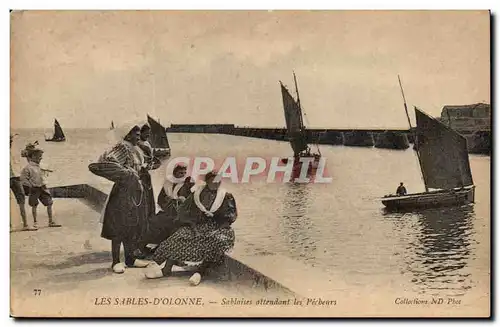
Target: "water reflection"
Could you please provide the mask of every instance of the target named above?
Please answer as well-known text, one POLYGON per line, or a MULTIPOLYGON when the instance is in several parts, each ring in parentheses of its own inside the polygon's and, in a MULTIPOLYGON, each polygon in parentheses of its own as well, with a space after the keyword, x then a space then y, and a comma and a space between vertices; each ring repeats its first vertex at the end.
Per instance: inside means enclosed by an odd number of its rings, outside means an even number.
MULTIPOLYGON (((326 147, 321 151, 328 160, 331 172, 325 175, 334 177, 334 183, 307 185, 253 183, 225 185, 236 197, 240 214, 235 226, 238 239, 255 244, 255 248, 277 253, 348 276, 355 292, 365 292, 364 285, 396 285, 397 289, 437 291, 426 288, 479 286, 490 271, 484 256, 489 256, 490 216, 489 206, 490 158, 471 156, 471 164, 477 189, 474 217, 459 218, 460 213, 451 213, 448 221, 434 221, 436 213, 388 215, 378 211, 381 206, 378 196, 385 194, 387 185, 396 185, 402 180, 413 192, 422 189, 418 164, 411 149, 405 152, 375 149, 365 149, 338 147, 326 147), (473 220, 475 229, 472 237, 469 225, 463 220, 473 220), (457 230, 453 223, 461 224, 466 230, 457 230), (440 241, 431 233, 442 234, 440 241), (440 255, 440 246, 445 255, 440 255)), ((47 166, 55 168, 56 172, 49 177, 48 186, 68 185, 70 177, 78 174, 76 182, 100 182, 87 169, 88 163, 96 159, 100 152, 107 147, 104 136, 106 132, 83 131, 72 132, 66 144, 43 144, 46 155, 44 161, 47 166), (75 166, 75 158, 79 160, 75 166)), ((169 137, 174 157, 189 156, 201 153, 219 158, 227 156, 229 149, 237 149, 237 155, 250 153, 270 155, 290 153, 288 144, 271 141, 219 135, 210 136, 195 134, 171 133, 169 137)), ((12 152, 19 162, 18 172, 27 163, 19 154, 26 142, 43 139, 43 132, 21 134, 14 142, 12 152)), ((151 173, 156 195, 164 181, 165 171, 164 167, 151 173)), ((470 292, 483 289, 475 287, 470 292)))
POLYGON ((280 225, 280 233, 288 245, 290 253, 293 257, 300 257, 307 262, 314 259, 314 253, 316 249, 315 227, 307 211, 311 206, 311 194, 307 184, 291 184, 285 184, 286 190, 281 214, 280 225))
POLYGON ((471 243, 470 239, 473 232, 472 218, 474 214, 473 206, 426 210, 417 215, 415 238, 408 243, 406 260, 413 277, 412 282, 416 284, 419 292, 435 295, 447 295, 451 296, 462 295, 471 287, 472 281, 467 270, 468 263, 471 258, 471 243))

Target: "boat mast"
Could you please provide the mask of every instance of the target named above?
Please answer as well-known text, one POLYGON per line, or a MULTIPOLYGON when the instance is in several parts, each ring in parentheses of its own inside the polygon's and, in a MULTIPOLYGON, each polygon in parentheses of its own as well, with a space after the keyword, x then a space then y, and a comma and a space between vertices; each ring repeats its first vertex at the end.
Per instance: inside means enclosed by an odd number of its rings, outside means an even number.
MULTIPOLYGON (((411 121, 409 115, 407 107, 407 105, 400 77, 398 74, 398 79, 402 95, 403 98, 405 111, 407 118, 410 130, 411 132, 412 128, 411 121)), ((417 145, 416 149, 417 157, 418 157, 419 165, 421 171, 422 179, 423 180, 426 192, 428 192, 428 187, 426 183, 425 175, 424 171, 422 167, 419 147, 417 145)), ((415 131, 414 136, 414 142, 418 144, 417 138, 417 134, 415 131)))
POLYGON ((295 86, 296 90, 297 98, 297 103, 299 107, 300 111, 300 119, 301 129, 305 128, 304 127, 302 116, 302 108, 301 106, 299 93, 297 83, 296 76, 294 72, 293 73, 295 86))
MULTIPOLYGON (((302 114, 302 108, 301 106, 299 93, 298 89, 296 76, 294 71, 293 70, 294 81, 296 90, 297 98, 297 103, 299 107, 300 111, 300 116, 301 130, 302 128, 304 138, 305 138, 304 131, 304 126, 302 114)), ((321 155, 321 153, 318 144, 316 144, 319 154, 321 155)), ((304 114, 305 116, 305 113, 304 114)), ((307 120, 307 117, 306 118, 307 120)))

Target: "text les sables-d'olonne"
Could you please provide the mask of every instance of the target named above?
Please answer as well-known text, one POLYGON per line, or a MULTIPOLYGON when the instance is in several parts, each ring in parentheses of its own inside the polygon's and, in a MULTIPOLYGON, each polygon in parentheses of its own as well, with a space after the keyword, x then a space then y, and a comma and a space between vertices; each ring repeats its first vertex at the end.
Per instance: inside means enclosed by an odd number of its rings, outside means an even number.
MULTIPOLYGON (((202 298, 192 298, 188 297, 184 298, 158 297, 151 298, 147 297, 100 297, 94 299, 94 305, 99 306, 136 306, 159 305, 182 306, 201 306, 205 304, 202 298)), ((222 305, 245 305, 268 306, 333 306, 337 305, 337 300, 327 300, 319 298, 295 299, 278 299, 280 298, 270 299, 263 298, 255 301, 253 300, 242 298, 223 298, 221 302, 216 302, 210 301, 211 304, 218 303, 222 305)))
POLYGON ((105 306, 134 306, 157 305, 187 306, 200 306, 204 305, 202 298, 184 297, 186 298, 172 297, 156 297, 152 298, 146 297, 100 297, 94 299, 94 305, 105 306))

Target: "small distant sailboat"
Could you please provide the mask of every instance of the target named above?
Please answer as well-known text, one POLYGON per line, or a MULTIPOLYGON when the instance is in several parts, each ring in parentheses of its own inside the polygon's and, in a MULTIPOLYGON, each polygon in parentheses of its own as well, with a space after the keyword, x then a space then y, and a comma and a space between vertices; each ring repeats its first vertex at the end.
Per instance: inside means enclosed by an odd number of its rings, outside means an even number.
POLYGON ((50 142, 62 142, 66 141, 66 139, 64 133, 60 124, 56 118, 54 121, 54 133, 52 138, 48 139, 46 137, 45 141, 50 142))
POLYGON ((157 121, 148 115, 147 117, 149 125, 151 129, 150 143, 153 149, 153 155, 161 160, 168 158, 171 154, 171 152, 166 132, 166 128, 157 121))
MULTIPOLYGON (((302 117, 302 111, 295 73, 293 73, 297 96, 297 100, 294 99, 288 90, 280 80, 280 82, 287 132, 288 139, 294 152, 294 176, 300 173, 302 166, 302 162, 299 158, 312 158, 313 160, 307 171, 311 173, 317 168, 321 155, 318 146, 318 153, 312 153, 307 141, 306 132, 302 117)), ((288 163, 288 158, 283 158, 281 162, 288 163)))
MULTIPOLYGON (((415 107, 415 112, 417 124, 416 131, 416 151, 426 192, 416 193, 399 196, 389 195, 381 199, 383 205, 389 209, 403 210, 414 209, 423 209, 431 207, 458 206, 474 203, 475 191, 470 166, 466 139, 458 133, 446 125, 415 107), (430 188, 435 189, 430 192, 430 188)), ((402 87, 400 82, 407 118, 411 128, 410 120, 402 87)))
POLYGON ((113 130, 115 128, 114 123, 115 122, 111 121, 110 130, 113 130))

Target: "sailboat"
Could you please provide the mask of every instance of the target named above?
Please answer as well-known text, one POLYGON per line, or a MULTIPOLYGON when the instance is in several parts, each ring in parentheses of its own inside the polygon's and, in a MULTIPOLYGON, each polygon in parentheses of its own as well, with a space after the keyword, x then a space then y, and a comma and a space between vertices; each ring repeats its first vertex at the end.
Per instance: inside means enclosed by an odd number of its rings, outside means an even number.
POLYGON ((115 128, 114 123, 115 122, 111 121, 110 130, 113 130, 115 128))
POLYGON ((66 141, 65 136, 61 127, 56 118, 54 121, 54 133, 52 138, 48 139, 46 137, 45 141, 50 142, 62 142, 66 141))
MULTIPOLYGON (((305 128, 302 117, 302 111, 295 73, 293 73, 297 96, 297 100, 294 99, 288 90, 281 81, 279 81, 281 88, 286 126, 288 139, 294 153, 294 172, 299 174, 302 166, 301 158, 313 158, 312 164, 308 167, 308 172, 311 173, 317 168, 321 155, 318 148, 318 153, 312 153, 307 141, 305 128)), ((287 163, 288 159, 284 158, 280 161, 287 163)))
MULTIPOLYGON (((400 196, 388 195, 381 199, 384 206, 390 209, 402 210, 413 209, 423 209, 432 207, 459 206, 474 203, 475 190, 470 167, 466 139, 458 133, 438 120, 414 106, 417 124, 416 131, 416 150, 423 181, 425 186, 425 192, 409 194, 400 196)), ((405 108, 408 120, 410 122, 405 100, 405 108)), ((401 90, 404 95, 401 85, 401 90)))
POLYGON ((166 128, 164 127, 157 121, 148 115, 147 117, 149 126, 151 127, 150 143, 153 149, 153 155, 161 160, 167 158, 171 155, 171 152, 166 132, 166 128))

